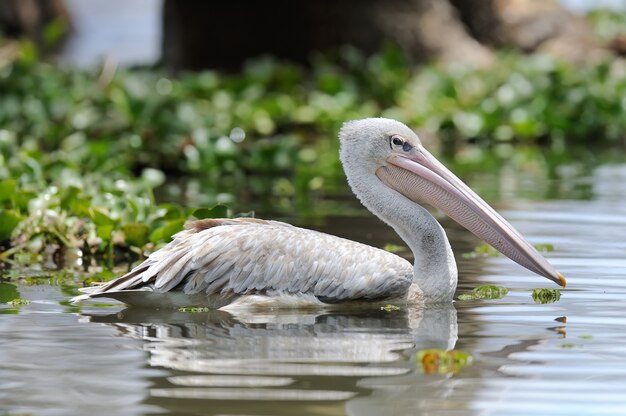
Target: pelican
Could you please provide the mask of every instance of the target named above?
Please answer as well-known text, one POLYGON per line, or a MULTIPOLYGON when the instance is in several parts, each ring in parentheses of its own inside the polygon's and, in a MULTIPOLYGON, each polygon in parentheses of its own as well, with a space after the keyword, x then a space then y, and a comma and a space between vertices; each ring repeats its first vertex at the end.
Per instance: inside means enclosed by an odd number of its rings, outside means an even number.
POLYGON ((364 206, 397 232, 414 253, 414 265, 394 254, 356 242, 276 221, 248 218, 199 220, 188 223, 186 229, 173 236, 173 240, 126 274, 100 286, 81 289, 85 293, 72 299, 76 302, 97 297, 115 298, 132 306, 158 307, 205 306, 215 309, 331 307, 366 303, 423 304, 451 302, 457 285, 457 266, 448 240, 442 227, 422 204, 427 204, 440 210, 474 234, 520 265, 564 287, 567 281, 510 224, 425 149, 417 135, 401 122, 381 117, 345 122, 340 131, 340 158, 350 187, 364 206))

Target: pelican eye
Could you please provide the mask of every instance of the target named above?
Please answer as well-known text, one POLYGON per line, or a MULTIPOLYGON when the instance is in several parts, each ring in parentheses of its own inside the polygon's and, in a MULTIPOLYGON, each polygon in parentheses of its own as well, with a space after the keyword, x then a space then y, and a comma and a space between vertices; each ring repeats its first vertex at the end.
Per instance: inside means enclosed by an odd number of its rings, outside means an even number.
POLYGON ((390 137, 390 148, 399 147, 401 147, 404 152, 406 152, 410 151, 413 147, 413 146, 400 136, 396 135, 390 137))
POLYGON ((397 136, 393 136, 391 139, 392 144, 396 146, 401 146, 405 143, 403 139, 397 136))

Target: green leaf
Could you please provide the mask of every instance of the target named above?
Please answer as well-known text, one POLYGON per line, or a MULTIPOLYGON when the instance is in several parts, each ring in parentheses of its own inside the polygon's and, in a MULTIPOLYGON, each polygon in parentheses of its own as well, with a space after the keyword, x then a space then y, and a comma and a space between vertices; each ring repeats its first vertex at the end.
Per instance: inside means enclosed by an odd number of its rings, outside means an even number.
POLYGON ((491 257, 495 257, 499 255, 499 252, 495 248, 485 243, 476 247, 473 251, 468 253, 465 253, 461 256, 464 258, 491 257))
POLYGON ((489 300, 500 299, 504 297, 508 294, 508 289, 504 287, 500 286, 490 285, 475 287, 472 292, 459 295, 458 299, 463 301, 472 300, 489 300))
POLYGON ((111 225, 106 224, 108 225, 98 225, 96 228, 96 232, 97 236, 105 242, 109 242, 111 240, 114 228, 115 227, 111 225))
POLYGON ((179 313, 180 312, 191 313, 203 313, 208 312, 211 310, 207 307, 200 307, 189 306, 185 307, 182 307, 178 308, 179 313))
POLYGON ((170 240, 172 235, 182 230, 185 220, 183 219, 178 219, 169 221, 164 225, 159 227, 152 231, 150 235, 150 241, 155 244, 161 242, 165 242, 170 240))
POLYGON ((553 244, 547 243, 536 243, 538 244, 533 244, 533 245, 538 251, 543 252, 553 252, 555 249, 553 244))
POLYGON ((125 241, 128 245, 138 247, 142 247, 149 242, 149 227, 142 223, 130 223, 122 226, 122 230, 125 236, 125 241))
POLYGON ((14 192, 17 185, 16 181, 12 179, 6 179, 2 181, 0 181, 0 203, 1 203, 9 199, 10 199, 14 192))
POLYGON ((96 225, 101 226, 109 226, 113 227, 117 222, 109 216, 103 209, 94 207, 90 207, 89 210, 89 214, 92 220, 96 225))
POLYGON ((21 306, 26 305, 30 303, 28 300, 19 298, 16 298, 6 303, 9 305, 12 306, 21 306))
POLYGON ((228 208, 224 205, 219 204, 211 208, 201 208, 197 209, 192 212, 192 216, 198 219, 213 218, 224 218, 228 217, 228 208))
POLYGON ((540 304, 546 304, 555 302, 560 300, 561 292, 557 289, 534 289, 532 293, 532 297, 535 303, 540 304))
POLYGON ((0 241, 6 240, 10 238, 13 231, 18 224, 22 221, 22 217, 18 214, 12 211, 4 210, 0 209, 0 241))
POLYGON ((14 299, 19 298, 19 292, 16 285, 10 283, 2 282, 0 284, 0 304, 4 304, 14 299))

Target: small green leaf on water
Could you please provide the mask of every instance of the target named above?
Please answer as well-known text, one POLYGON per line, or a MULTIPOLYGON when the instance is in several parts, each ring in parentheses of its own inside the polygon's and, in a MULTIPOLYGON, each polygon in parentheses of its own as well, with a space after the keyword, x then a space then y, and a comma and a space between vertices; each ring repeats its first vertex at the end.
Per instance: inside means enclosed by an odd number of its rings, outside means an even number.
POLYGON ((26 305, 30 303, 30 301, 24 299, 18 298, 16 298, 6 303, 9 305, 12 306, 21 306, 26 305))
POLYGON ((575 344, 571 343, 565 343, 560 345, 561 348, 575 348, 576 346, 575 344))
POLYGON ((592 335, 584 334, 586 335, 580 335, 579 337, 580 339, 589 340, 593 338, 592 335))
POLYGON ((547 243, 538 243, 532 245, 540 252, 553 252, 555 249, 553 244, 547 243))
POLYGON ((191 306, 187 307, 182 307, 178 308, 179 313, 180 312, 189 313, 197 313, 208 312, 211 310, 207 307, 196 307, 191 306))
POLYGON ((0 303, 7 303, 14 299, 19 298, 19 293, 16 285, 10 283, 2 282, 0 285, 0 303))
POLYGON ((392 304, 386 304, 386 305, 381 307, 380 309, 387 312, 396 311, 400 310, 400 307, 397 306, 392 304))
POLYGON ((499 253, 496 249, 489 245, 484 243, 475 248, 472 252, 465 253, 461 256, 464 258, 491 257, 495 257, 499 255, 499 253))
POLYGON ((406 252, 407 248, 403 246, 397 245, 390 243, 384 245, 383 249, 386 251, 397 254, 398 253, 406 252))
POLYGON ((557 289, 534 289, 532 293, 532 297, 535 303, 539 304, 543 304, 552 303, 560 300, 561 292, 557 289))
POLYGON ((464 368, 471 364, 472 359, 471 355, 466 352, 459 350, 452 350, 448 351, 439 349, 425 349, 417 352, 416 355, 416 361, 419 366, 421 366, 422 372, 426 374, 457 374, 464 368))
POLYGON ((508 294, 508 289, 504 287, 500 286, 490 285, 475 287, 472 292, 459 295, 458 299, 463 301, 472 300, 489 300, 500 299, 504 297, 508 294))

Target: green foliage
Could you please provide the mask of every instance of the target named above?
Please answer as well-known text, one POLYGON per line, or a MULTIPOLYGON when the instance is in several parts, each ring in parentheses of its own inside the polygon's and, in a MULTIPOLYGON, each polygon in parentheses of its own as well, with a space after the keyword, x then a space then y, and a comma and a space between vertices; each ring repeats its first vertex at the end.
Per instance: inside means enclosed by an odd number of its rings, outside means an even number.
POLYGON ((387 312, 399 311, 400 309, 401 308, 397 306, 392 304, 387 304, 384 306, 380 307, 381 310, 387 312))
MULTIPOLYGON (((471 259, 481 257, 496 257, 500 255, 499 251, 488 244, 484 243, 477 246, 472 252, 464 253, 462 255, 463 258, 471 259)), ((545 252, 543 253, 552 252, 555 250, 554 245, 549 243, 537 243, 532 245, 540 252, 545 252)))
MULTIPOLYGON (((558 150, 566 143, 586 144, 589 137, 608 144, 623 141, 626 122, 623 113, 626 84, 619 59, 592 66, 575 67, 546 56, 501 55, 496 65, 489 69, 451 68, 433 64, 411 71, 401 53, 392 48, 368 58, 347 47, 336 56, 316 56, 310 69, 268 59, 253 61, 240 74, 228 75, 213 71, 182 74, 174 78, 159 69, 134 69, 91 71, 55 67, 41 60, 33 43, 22 42, 16 57, 0 64, 0 262, 59 264, 58 257, 72 257, 86 269, 104 259, 109 266, 130 255, 141 256, 170 239, 190 217, 202 218, 231 215, 223 206, 208 208, 224 202, 236 210, 240 200, 264 201, 269 210, 311 211, 317 194, 335 191, 345 184, 338 160, 337 131, 344 120, 373 116, 391 116, 442 138, 443 151, 453 155, 460 148, 459 160, 479 153, 484 161, 509 157, 513 143, 543 144, 558 150)), ((52 43, 62 35, 62 27, 51 25, 45 37, 52 43)))
POLYGON ((500 286, 488 285, 475 287, 472 292, 459 295, 458 299, 462 301, 473 300, 489 300, 500 299, 504 297, 508 294, 508 289, 504 287, 500 286))
POLYGON ((14 306, 12 307, 19 306, 23 306, 31 303, 27 300, 26 299, 16 298, 6 303, 10 306, 14 306))
POLYGON ((464 253, 462 255, 463 258, 492 257, 495 257, 499 255, 499 252, 489 244, 484 243, 477 246, 472 252, 464 253))
POLYGON ((557 289, 534 289, 532 293, 532 297, 535 303, 540 304, 546 304, 556 302, 560 300, 561 292, 557 289))
POLYGON ((4 304, 9 302, 14 299, 19 298, 19 293, 16 285, 9 283, 4 282, 0 282, 0 304, 4 304))

